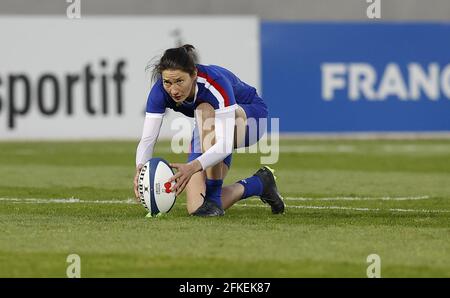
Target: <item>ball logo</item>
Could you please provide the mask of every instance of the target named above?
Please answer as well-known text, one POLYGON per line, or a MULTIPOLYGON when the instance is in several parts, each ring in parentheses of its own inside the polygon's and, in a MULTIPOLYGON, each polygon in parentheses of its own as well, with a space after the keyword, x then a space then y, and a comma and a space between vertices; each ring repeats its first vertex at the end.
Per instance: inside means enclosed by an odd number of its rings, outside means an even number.
POLYGON ((171 192, 170 187, 171 189, 171 183, 169 182, 167 182, 164 184, 165 190, 166 193, 170 193, 171 192))

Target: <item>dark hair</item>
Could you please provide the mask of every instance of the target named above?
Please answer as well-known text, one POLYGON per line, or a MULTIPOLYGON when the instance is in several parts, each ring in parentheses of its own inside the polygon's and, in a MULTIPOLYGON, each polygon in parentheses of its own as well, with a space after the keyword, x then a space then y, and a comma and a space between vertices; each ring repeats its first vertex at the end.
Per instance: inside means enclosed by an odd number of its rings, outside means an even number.
POLYGON ((179 70, 189 73, 189 75, 194 75, 196 68, 197 58, 194 45, 186 44, 180 47, 167 49, 163 55, 157 63, 153 65, 152 76, 153 82, 160 78, 163 71, 168 69, 179 70))

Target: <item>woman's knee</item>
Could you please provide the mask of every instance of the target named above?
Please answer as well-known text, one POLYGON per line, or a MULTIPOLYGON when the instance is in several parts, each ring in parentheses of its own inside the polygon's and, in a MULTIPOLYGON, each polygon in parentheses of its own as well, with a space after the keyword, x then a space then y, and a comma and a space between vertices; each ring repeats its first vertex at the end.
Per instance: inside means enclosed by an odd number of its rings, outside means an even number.
POLYGON ((208 103, 202 103, 197 106, 196 111, 197 117, 204 121, 205 121, 212 118, 213 120, 215 117, 215 111, 212 105, 208 103))

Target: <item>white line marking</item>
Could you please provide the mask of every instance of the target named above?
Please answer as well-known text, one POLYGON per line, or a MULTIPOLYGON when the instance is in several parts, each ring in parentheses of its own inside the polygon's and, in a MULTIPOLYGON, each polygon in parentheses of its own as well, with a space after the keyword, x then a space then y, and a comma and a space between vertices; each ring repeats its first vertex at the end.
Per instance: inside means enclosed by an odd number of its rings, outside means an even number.
POLYGON ((0 201, 5 201, 15 203, 43 204, 54 203, 61 203, 68 204, 72 203, 103 204, 136 204, 136 200, 132 199, 122 200, 83 200, 75 198, 67 198, 53 199, 31 198, 0 198, 0 201))
POLYGON ((402 201, 409 200, 423 200, 431 198, 428 196, 415 196, 413 197, 328 197, 318 198, 296 197, 289 197, 283 198, 287 201, 358 201, 379 200, 402 201))
MULTIPOLYGON (((430 213, 446 213, 450 212, 450 210, 437 210, 415 209, 390 209, 368 208, 347 207, 339 206, 314 206, 294 205, 286 205, 286 208, 307 209, 323 209, 340 210, 363 211, 373 211, 377 212, 381 211, 400 212, 409 212, 430 213)), ((245 204, 238 204, 234 206, 253 207, 267 207, 262 205, 245 204)))
MULTIPOLYGON (((54 203, 71 204, 75 203, 94 204, 138 204, 135 200, 130 198, 125 200, 83 200, 75 198, 46 199, 36 198, 0 198, 0 201, 23 204, 45 204, 54 203)), ((398 212, 408 212, 431 213, 449 213, 450 210, 437 210, 415 209, 406 209, 396 208, 386 209, 358 207, 332 206, 316 206, 294 205, 286 205, 286 208, 303 209, 317 209, 321 210, 325 209, 334 210, 366 211, 373 211, 377 212, 381 211, 398 212)), ((239 203, 234 206, 239 207, 246 207, 267 208, 267 205, 259 205, 253 204, 239 203)), ((183 203, 180 205, 184 206, 187 204, 183 203)))

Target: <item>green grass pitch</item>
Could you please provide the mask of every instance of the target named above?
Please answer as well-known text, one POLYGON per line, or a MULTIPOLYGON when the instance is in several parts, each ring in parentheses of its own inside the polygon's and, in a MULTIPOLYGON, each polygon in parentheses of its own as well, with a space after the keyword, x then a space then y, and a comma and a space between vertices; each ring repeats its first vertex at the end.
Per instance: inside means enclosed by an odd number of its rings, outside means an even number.
MULTIPOLYGON (((278 186, 288 206, 284 215, 271 215, 269 207, 256 198, 242 201, 227 211, 222 218, 196 218, 187 216, 184 195, 180 196, 171 212, 160 218, 147 218, 143 207, 132 202, 132 183, 136 142, 0 142, 0 277, 66 277, 68 254, 77 254, 81 257, 81 277, 366 277, 367 255, 378 254, 381 258, 381 277, 450 277, 450 140, 369 141, 351 140, 281 140, 279 162, 271 166, 276 170, 278 186)), ((253 174, 260 165, 260 154, 235 154, 225 185, 253 174)), ((184 162, 186 154, 171 154, 168 142, 157 144, 155 155, 173 162, 184 162)))

